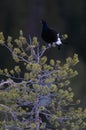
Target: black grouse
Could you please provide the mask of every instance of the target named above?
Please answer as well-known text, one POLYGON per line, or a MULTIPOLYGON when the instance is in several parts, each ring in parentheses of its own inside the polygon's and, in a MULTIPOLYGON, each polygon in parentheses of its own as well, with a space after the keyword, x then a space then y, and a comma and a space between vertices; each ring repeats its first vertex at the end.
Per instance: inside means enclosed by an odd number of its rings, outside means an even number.
MULTIPOLYGON (((60 49, 60 47, 62 44, 62 38, 59 37, 59 33, 58 33, 54 30, 48 27, 48 26, 45 20, 41 20, 43 27, 42 26, 42 31, 41 36, 42 38, 45 42, 53 44, 53 43, 57 45, 58 45, 58 49, 60 49)), ((66 35, 66 34, 65 33, 65 35, 66 35)))

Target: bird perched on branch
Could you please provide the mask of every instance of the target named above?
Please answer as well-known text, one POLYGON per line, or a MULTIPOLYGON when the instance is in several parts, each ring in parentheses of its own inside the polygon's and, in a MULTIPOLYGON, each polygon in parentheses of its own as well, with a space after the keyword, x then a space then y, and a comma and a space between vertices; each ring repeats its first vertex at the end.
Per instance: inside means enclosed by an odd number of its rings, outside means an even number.
POLYGON ((43 26, 42 27, 42 31, 41 36, 44 41, 48 43, 52 44, 56 45, 54 44, 58 45, 58 49, 60 49, 61 44, 62 46, 62 41, 66 39, 68 37, 67 34, 65 34, 60 37, 59 33, 58 33, 54 30, 48 27, 48 26, 45 20, 42 19, 41 21, 43 26))

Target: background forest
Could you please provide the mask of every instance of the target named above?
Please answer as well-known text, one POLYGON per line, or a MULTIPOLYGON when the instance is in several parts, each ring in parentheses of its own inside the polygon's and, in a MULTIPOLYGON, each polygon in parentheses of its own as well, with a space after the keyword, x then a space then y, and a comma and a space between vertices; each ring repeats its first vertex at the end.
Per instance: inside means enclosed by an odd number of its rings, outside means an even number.
MULTIPOLYGON (((47 53, 48 58, 52 58, 64 61, 66 57, 71 56, 75 53, 78 53, 80 62, 78 63, 77 68, 79 75, 75 78, 72 80, 71 85, 73 89, 75 92, 76 97, 80 98, 82 101, 83 105, 86 105, 85 99, 86 97, 86 71, 86 53, 85 55, 86 45, 85 43, 86 39, 86 4, 85 0, 0 0, 0 32, 4 32, 4 35, 7 37, 9 35, 13 36, 15 38, 18 34, 19 30, 22 29, 24 33, 24 34, 27 38, 28 37, 30 33, 31 37, 36 36, 37 36, 40 42, 40 44, 45 42, 41 39, 40 33, 41 35, 41 29, 42 27, 40 23, 40 19, 42 18, 46 19, 49 25, 50 26, 61 33, 66 33, 69 35, 68 42, 69 43, 67 46, 63 46, 61 50, 59 52, 57 48, 54 48, 50 49, 47 53)), ((0 68, 3 68, 12 66, 12 63, 11 58, 9 52, 6 48, 0 46, 0 68)))

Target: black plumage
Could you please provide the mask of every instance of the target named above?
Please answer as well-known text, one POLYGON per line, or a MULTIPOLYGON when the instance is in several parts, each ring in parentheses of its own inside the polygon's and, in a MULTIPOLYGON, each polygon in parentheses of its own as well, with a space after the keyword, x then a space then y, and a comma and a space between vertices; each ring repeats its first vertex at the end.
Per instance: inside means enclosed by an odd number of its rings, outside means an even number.
POLYGON ((42 38, 45 42, 53 44, 53 43, 57 45, 58 45, 58 49, 60 49, 60 47, 62 44, 62 36, 60 39, 59 33, 56 33, 58 32, 54 30, 50 28, 49 28, 45 20, 41 20, 43 26, 42 27, 42 31, 41 36, 42 38))
POLYGON ((57 40, 57 32, 54 30, 49 28, 46 22, 42 20, 43 27, 42 30, 42 36, 43 40, 49 43, 56 42, 57 40))

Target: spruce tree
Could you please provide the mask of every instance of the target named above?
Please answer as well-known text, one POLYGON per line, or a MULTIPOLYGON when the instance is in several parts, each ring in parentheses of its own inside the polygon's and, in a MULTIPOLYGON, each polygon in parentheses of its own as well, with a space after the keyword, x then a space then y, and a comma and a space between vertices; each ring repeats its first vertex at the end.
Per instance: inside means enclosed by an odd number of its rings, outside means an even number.
POLYGON ((24 36, 22 30, 21 30, 18 38, 14 39, 10 36, 8 36, 7 41, 1 31, 0 36, 0 45, 6 47, 9 51, 15 63, 13 68, 9 70, 8 68, 0 69, 1 80, 0 83, 0 130, 83 130, 86 126, 86 108, 82 108, 82 106, 80 106, 80 100, 78 99, 76 100, 72 89, 70 86, 70 79, 73 78, 78 75, 78 71, 74 69, 75 65, 79 62, 78 55, 79 54, 75 54, 71 57, 66 58, 65 63, 63 63, 59 60, 50 59, 50 63, 47 63, 47 56, 45 56, 45 51, 46 51, 52 47, 50 46, 40 46, 39 41, 38 43, 37 37, 33 37, 33 39, 31 39, 29 35, 29 40, 24 36))

